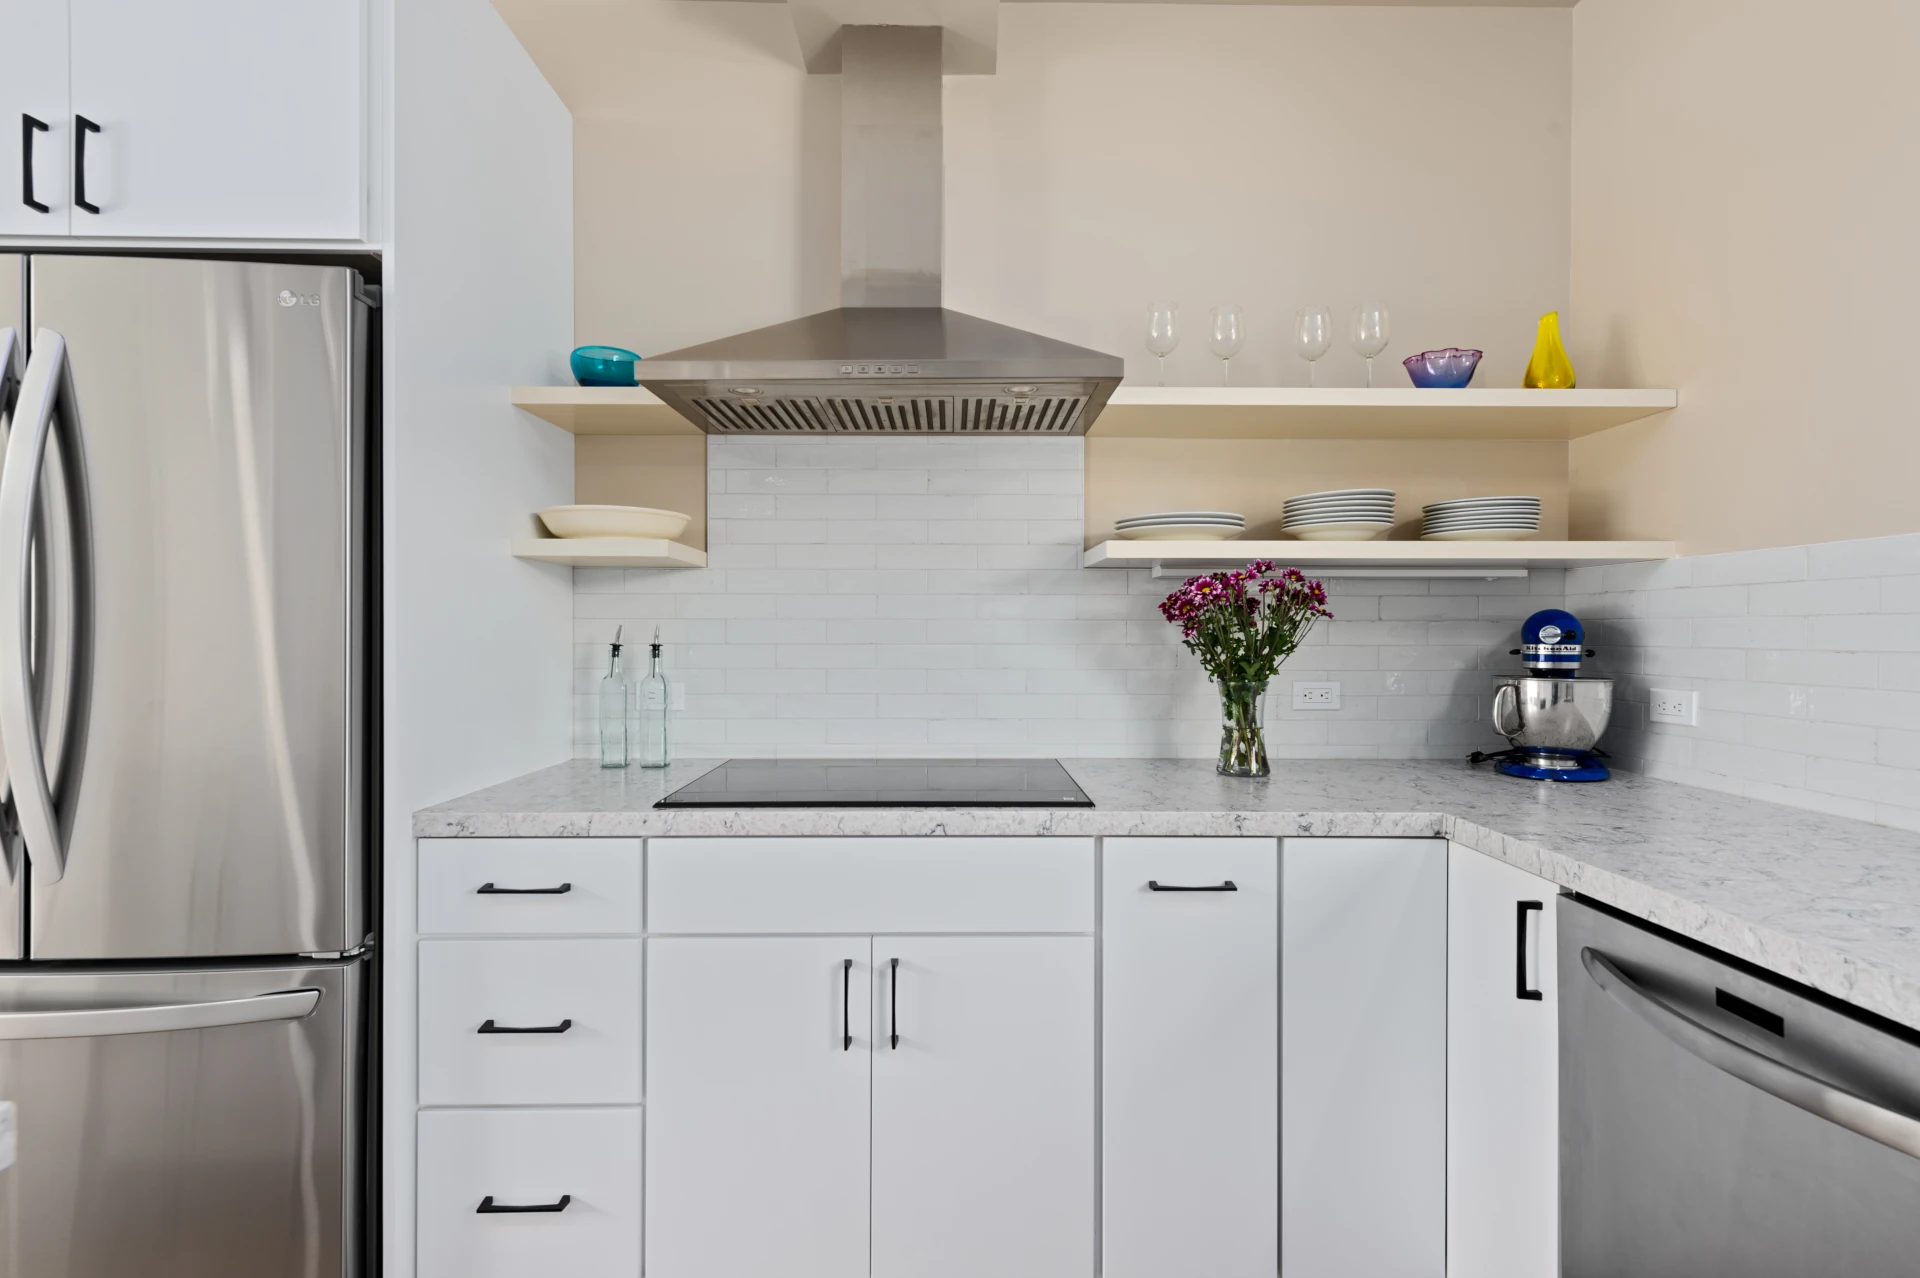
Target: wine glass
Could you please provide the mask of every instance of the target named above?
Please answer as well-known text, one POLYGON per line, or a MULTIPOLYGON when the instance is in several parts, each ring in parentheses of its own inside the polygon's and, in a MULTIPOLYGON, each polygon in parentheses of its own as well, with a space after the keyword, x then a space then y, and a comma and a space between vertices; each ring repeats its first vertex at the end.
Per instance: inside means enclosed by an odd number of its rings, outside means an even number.
POLYGON ((1209 346, 1210 351, 1223 362, 1223 386, 1229 385, 1230 359, 1240 351, 1245 339, 1244 321, 1240 308, 1232 303, 1213 307, 1209 346))
POLYGON ((1165 359, 1177 347, 1179 340, 1177 302, 1155 302, 1150 305, 1148 330, 1146 344, 1148 350, 1159 359, 1159 383, 1163 388, 1166 384, 1165 359))
POLYGON ((1315 362, 1327 354, 1333 342, 1331 314, 1325 306, 1301 309, 1296 314, 1295 350, 1309 365, 1309 387, 1315 385, 1315 362))
POLYGON ((1373 359, 1387 347, 1390 335, 1390 321, 1387 311, 1377 303, 1369 303, 1357 308, 1353 315, 1352 338, 1353 349, 1367 361, 1369 389, 1373 386, 1373 359))

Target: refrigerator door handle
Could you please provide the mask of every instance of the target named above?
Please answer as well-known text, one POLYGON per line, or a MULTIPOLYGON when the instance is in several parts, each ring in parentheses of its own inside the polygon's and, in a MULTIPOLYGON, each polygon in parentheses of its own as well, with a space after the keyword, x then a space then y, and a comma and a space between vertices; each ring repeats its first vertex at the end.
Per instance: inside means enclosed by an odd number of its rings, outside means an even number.
MULTIPOLYGON (((64 337, 51 329, 40 329, 25 369, 0 471, 0 742, 4 742, 15 812, 28 861, 42 884, 58 881, 65 872, 66 838, 52 791, 44 743, 36 718, 32 657, 34 619, 31 615, 33 533, 41 475, 51 434, 60 427, 72 522, 74 590, 74 692, 68 710, 70 728, 62 752, 77 762, 86 721, 91 659, 91 528, 76 399, 64 337)), ((76 779, 68 774, 62 781, 70 788, 76 779)))
MULTIPOLYGON (((0 449, 4 449, 4 440, 11 437, 12 420, 20 384, 24 376, 25 350, 16 327, 0 327, 0 449)), ((18 881, 20 850, 17 822, 13 809, 10 781, 4 771, 4 754, 0 752, 0 866, 4 866, 6 883, 18 881)))
POLYGON ((194 1003, 36 1011, 0 1012, 0 1041, 82 1038, 193 1030, 267 1022, 301 1020, 315 1012, 322 992, 309 988, 241 998, 194 1003))

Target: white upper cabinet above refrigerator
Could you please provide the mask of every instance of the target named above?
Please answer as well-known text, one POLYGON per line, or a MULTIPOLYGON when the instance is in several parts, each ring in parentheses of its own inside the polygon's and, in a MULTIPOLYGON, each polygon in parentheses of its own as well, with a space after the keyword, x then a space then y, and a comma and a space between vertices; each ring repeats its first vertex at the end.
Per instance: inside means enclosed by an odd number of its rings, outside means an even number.
POLYGON ((0 234, 129 238, 360 240, 365 232, 365 0, 302 0, 298 3, 261 3, 257 0, 175 0, 137 4, 108 0, 0 0, 0 44, 34 51, 13 60, 0 95, 0 131, 14 150, 11 178, 22 186, 1 202, 0 234), (24 149, 29 131, 34 141, 34 199, 50 208, 43 214, 25 202, 24 149), (36 131, 26 117, 43 121, 48 130, 36 131))
POLYGON ((65 235, 69 232, 69 194, 70 124, 68 100, 68 31, 65 5, 55 0, 0 0, 0 48, 7 52, 7 69, 0 81, 0 184, 0 235, 37 236, 65 235))

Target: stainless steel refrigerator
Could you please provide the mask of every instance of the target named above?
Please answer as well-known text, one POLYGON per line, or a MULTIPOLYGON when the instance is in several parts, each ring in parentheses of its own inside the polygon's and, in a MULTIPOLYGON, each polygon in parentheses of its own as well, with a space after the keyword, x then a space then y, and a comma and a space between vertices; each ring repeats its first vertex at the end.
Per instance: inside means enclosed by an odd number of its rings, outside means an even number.
POLYGON ((358 1271, 369 926, 364 481, 367 296, 356 273, 344 267, 106 256, 0 255, 0 405, 7 434, 0 479, 0 981, 0 1278, 333 1278, 358 1271))

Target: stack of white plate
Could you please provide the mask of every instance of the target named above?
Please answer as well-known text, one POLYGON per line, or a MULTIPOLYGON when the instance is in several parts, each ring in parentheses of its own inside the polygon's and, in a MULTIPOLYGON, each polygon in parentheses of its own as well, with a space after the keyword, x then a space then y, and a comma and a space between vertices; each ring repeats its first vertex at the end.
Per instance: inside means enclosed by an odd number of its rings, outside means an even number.
POLYGON ((1218 511, 1177 511, 1137 515, 1117 520, 1115 527, 1118 536, 1124 539, 1155 540, 1225 540, 1239 535, 1245 528, 1245 517, 1239 513, 1218 511))
POLYGON ((1362 541, 1374 539, 1393 527, 1395 491, 1385 489, 1355 489, 1306 494, 1287 499, 1284 504, 1283 531, 1294 538, 1323 541, 1362 541))
POLYGON ((1538 533, 1542 500, 1532 496, 1499 496, 1456 500, 1429 504, 1423 508, 1423 539, 1445 541, 1498 541, 1527 539, 1538 533))

